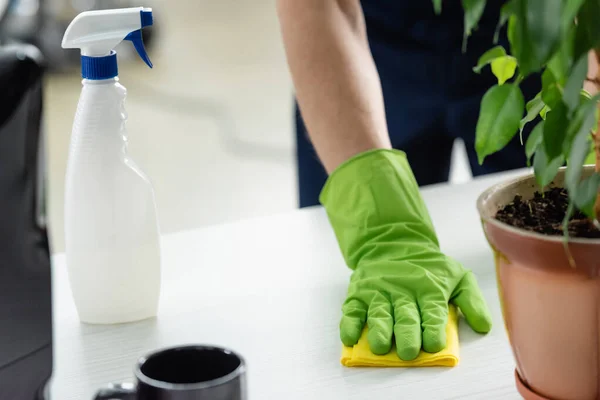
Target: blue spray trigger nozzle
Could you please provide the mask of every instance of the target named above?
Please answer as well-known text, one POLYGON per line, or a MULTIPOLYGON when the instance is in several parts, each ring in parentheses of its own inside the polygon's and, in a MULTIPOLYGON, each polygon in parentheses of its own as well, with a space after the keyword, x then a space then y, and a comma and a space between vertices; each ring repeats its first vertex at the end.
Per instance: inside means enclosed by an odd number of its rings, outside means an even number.
POLYGON ((142 10, 141 12, 140 10, 141 23, 141 27, 144 28, 144 27, 153 25, 153 15, 151 10, 142 10))
POLYGON ((144 46, 142 36, 141 30, 135 30, 137 31, 130 32, 124 39, 132 42, 135 49, 142 60, 151 68, 153 67, 152 63, 149 58, 144 46))
MULTIPOLYGON (((153 66, 144 47, 141 29, 130 32, 123 40, 128 40, 132 42, 138 54, 143 61, 152 69, 153 66)), ((140 24, 142 29, 145 27, 153 25, 153 17, 151 9, 141 9, 140 12, 140 24)))

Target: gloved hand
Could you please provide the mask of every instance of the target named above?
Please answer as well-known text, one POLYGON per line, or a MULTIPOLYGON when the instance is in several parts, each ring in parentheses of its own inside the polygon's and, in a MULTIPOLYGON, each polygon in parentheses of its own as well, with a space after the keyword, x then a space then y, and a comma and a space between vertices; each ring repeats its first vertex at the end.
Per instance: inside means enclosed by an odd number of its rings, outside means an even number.
POLYGON ((434 228, 416 182, 404 153, 393 150, 372 150, 353 157, 335 170, 329 178, 321 194, 320 200, 326 210, 347 265, 354 270, 349 287, 347 298, 342 307, 343 315, 340 325, 341 341, 347 346, 353 346, 360 338, 365 322, 369 325, 368 341, 373 354, 387 354, 391 349, 394 334, 398 356, 407 361, 416 358, 422 348, 427 352, 438 352, 446 346, 446 326, 448 318, 448 304, 450 300, 461 309, 471 327, 477 332, 486 333, 491 329, 491 316, 473 274, 456 261, 441 253, 434 228))

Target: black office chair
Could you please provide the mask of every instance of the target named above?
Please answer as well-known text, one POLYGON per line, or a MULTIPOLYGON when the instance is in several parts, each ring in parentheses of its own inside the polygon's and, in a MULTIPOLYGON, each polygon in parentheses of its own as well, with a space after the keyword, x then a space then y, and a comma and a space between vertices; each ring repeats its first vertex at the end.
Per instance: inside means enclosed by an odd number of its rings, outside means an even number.
POLYGON ((50 253, 44 213, 44 166, 42 146, 42 89, 43 63, 40 52, 35 47, 28 45, 14 45, 0 48, 0 399, 21 400, 35 400, 48 399, 48 383, 52 373, 52 321, 50 253))

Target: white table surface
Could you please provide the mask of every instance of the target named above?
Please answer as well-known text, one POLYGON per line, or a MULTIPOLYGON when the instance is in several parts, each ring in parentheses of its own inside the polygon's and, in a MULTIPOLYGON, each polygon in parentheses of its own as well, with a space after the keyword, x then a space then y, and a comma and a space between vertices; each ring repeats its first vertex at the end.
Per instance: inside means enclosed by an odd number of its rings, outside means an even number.
POLYGON ((492 254, 486 243, 475 206, 476 197, 489 186, 509 176, 523 175, 524 170, 479 179, 467 184, 454 186, 440 185, 422 190, 435 224, 443 250, 473 270, 490 305, 495 324, 491 333, 484 337, 473 333, 464 321, 460 321, 461 361, 456 368, 406 369, 364 369, 346 368, 340 365, 341 346, 338 334, 338 323, 350 273, 342 259, 324 211, 319 207, 263 218, 166 235, 162 238, 163 258, 163 285, 158 318, 135 323, 113 326, 92 326, 79 323, 71 296, 63 254, 53 256, 54 328, 55 364, 52 388, 52 400, 75 400, 90 399, 97 388, 108 382, 130 380, 136 358, 149 351, 167 346, 190 343, 225 345, 241 353, 248 363, 249 400, 426 399, 519 399, 513 380, 514 363, 504 329, 498 300, 492 254))

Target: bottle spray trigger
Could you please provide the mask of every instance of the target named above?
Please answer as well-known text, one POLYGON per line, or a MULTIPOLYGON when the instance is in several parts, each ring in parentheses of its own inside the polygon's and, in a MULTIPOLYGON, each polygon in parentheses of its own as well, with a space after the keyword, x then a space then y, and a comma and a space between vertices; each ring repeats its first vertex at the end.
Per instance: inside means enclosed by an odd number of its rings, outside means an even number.
POLYGON ((152 69, 153 65, 149 58, 148 54, 147 54, 143 43, 142 34, 141 30, 137 30, 129 33, 124 39, 125 40, 131 41, 135 49, 142 60, 152 69))

